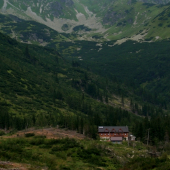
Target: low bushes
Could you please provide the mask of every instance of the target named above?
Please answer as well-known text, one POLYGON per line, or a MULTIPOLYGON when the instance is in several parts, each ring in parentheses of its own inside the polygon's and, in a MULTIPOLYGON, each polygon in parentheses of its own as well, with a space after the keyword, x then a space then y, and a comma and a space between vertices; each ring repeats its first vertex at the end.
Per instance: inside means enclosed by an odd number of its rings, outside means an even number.
POLYGON ((31 137, 36 135, 33 133, 27 133, 26 132, 25 137, 31 137))

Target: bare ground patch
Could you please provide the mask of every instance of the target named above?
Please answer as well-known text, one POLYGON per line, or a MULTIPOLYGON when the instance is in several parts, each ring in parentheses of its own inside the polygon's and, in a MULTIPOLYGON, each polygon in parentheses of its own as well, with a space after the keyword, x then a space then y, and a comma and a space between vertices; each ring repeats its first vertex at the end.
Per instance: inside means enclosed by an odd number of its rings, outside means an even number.
POLYGON ((67 137, 69 138, 82 139, 86 138, 85 135, 77 133, 76 131, 64 129, 54 128, 45 128, 39 129, 31 128, 26 130, 20 131, 19 131, 16 133, 10 136, 5 136, 2 138, 11 138, 20 137, 24 137, 26 133, 33 133, 38 136, 42 135, 40 136, 46 136, 47 139, 57 139, 67 137))

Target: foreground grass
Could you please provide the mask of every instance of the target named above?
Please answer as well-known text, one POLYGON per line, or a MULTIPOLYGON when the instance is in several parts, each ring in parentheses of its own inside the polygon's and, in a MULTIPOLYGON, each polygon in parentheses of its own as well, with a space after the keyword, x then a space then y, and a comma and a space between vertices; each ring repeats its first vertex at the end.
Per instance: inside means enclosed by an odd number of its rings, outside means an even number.
POLYGON ((137 170, 151 169, 156 170, 164 168, 166 170, 170 164, 169 160, 165 153, 161 158, 150 158, 147 154, 147 150, 146 146, 139 142, 131 143, 129 147, 125 141, 122 145, 114 144, 107 142, 103 142, 92 140, 77 140, 68 138, 56 139, 46 139, 45 136, 35 136, 30 134, 25 137, 12 138, 8 139, 1 138, 0 143, 0 161, 8 161, 22 163, 29 165, 27 169, 34 170, 44 169, 55 170, 77 170, 81 169, 88 170, 117 170, 124 169, 128 170, 132 169, 137 170))
POLYGON ((98 141, 84 140, 80 141, 73 139, 66 138, 60 139, 47 139, 43 136, 33 136, 35 137, 5 139, 1 139, 0 144, 0 160, 5 161, 11 161, 30 164, 32 165, 30 169, 34 169, 33 167, 37 167, 35 169, 42 169, 42 167, 48 167, 48 169, 88 169, 119 169, 121 166, 121 164, 108 147, 106 143, 96 142, 98 141))

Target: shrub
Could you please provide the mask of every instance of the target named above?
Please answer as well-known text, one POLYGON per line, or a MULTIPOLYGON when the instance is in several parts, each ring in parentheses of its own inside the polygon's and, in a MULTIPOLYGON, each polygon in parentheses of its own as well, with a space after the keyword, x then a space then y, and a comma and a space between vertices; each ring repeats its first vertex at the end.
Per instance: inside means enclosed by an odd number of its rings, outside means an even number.
POLYGON ((34 138, 42 138, 40 139, 44 138, 43 139, 47 137, 44 135, 36 135, 38 136, 34 136, 34 138))
POLYGON ((44 144, 44 139, 42 138, 38 138, 36 139, 32 139, 30 142, 31 145, 40 145, 44 144))
POLYGON ((160 27, 162 27, 164 25, 161 23, 157 25, 160 27))
POLYGON ((0 131, 0 136, 6 135, 5 134, 5 132, 4 131, 0 131))
POLYGON ((27 133, 26 132, 25 137, 31 137, 36 135, 33 133, 27 133))

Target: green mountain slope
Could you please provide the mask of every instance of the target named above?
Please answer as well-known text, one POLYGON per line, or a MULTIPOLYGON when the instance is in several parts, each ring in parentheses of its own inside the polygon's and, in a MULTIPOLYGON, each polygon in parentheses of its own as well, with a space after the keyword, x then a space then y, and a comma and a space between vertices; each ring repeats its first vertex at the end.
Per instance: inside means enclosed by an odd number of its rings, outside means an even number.
MULTIPOLYGON (((70 56, 74 56, 76 60, 76 58, 81 61, 82 65, 89 68, 94 71, 101 75, 109 77, 112 79, 116 77, 120 79, 130 85, 135 89, 140 87, 145 90, 149 90, 151 94, 147 97, 154 101, 157 98, 161 99, 157 103, 165 103, 163 102, 169 103, 169 86, 170 88, 169 76, 170 72, 169 68, 169 40, 166 41, 149 42, 138 43, 134 41, 129 41, 124 43, 120 45, 116 45, 115 41, 111 42, 100 43, 83 41, 77 41, 76 46, 78 50, 75 50, 70 56)), ((73 50, 75 48, 75 44, 69 43, 69 48, 71 45, 73 50)), ((64 51, 66 57, 69 57, 67 49, 64 51)), ((141 89, 139 95, 144 95, 141 89)))
POLYGON ((92 36, 101 36, 106 40, 115 40, 130 37, 136 40, 148 38, 152 38, 154 41, 157 36, 162 38, 169 37, 169 33, 167 30, 164 36, 161 33, 158 28, 153 25, 152 28, 152 21, 155 17, 161 13, 170 6, 166 5, 169 1, 134 1, 124 0, 120 1, 110 0, 104 1, 96 0, 92 1, 86 0, 63 0, 65 1, 58 0, 56 1, 52 0, 44 1, 46 0, 41 1, 35 0, 37 1, 9 0, 5 0, 1 5, 1 13, 6 14, 10 14, 18 16, 20 18, 28 20, 33 20, 46 25, 51 28, 60 32, 71 33, 76 33, 81 35, 80 39, 92 40, 92 36), (154 39, 151 34, 154 29, 155 35, 154 39))
POLYGON ((71 34, 59 33, 56 31, 44 25, 34 21, 27 21, 19 18, 13 15, 4 15, 0 14, 0 31, 9 36, 10 36, 18 41, 31 44, 35 44, 43 46, 45 46, 50 43, 55 42, 69 41, 73 40, 77 38, 77 35, 75 34, 71 34))
POLYGON ((147 39, 147 37, 152 40, 157 40, 168 39, 170 38, 168 32, 169 34, 170 22, 170 7, 167 8, 162 12, 154 18, 152 19, 150 23, 147 24, 148 29, 148 33, 146 37, 147 39))
POLYGON ((118 82, 109 81, 80 67, 78 62, 74 61, 71 64, 67 61, 55 50, 49 48, 45 48, 33 45, 29 45, 21 44, 14 40, 2 34, 0 34, 0 95, 0 127, 8 129, 11 128, 22 129, 34 126, 42 127, 43 126, 54 126, 58 125, 77 130, 77 131, 95 138, 96 133, 95 132, 96 127, 93 125, 108 124, 122 124, 127 125, 135 119, 139 119, 134 115, 125 110, 130 110, 130 103, 125 99, 119 104, 125 109, 111 107, 114 106, 118 106, 118 104, 114 103, 112 95, 122 96, 120 94, 132 94, 128 89, 118 82))

